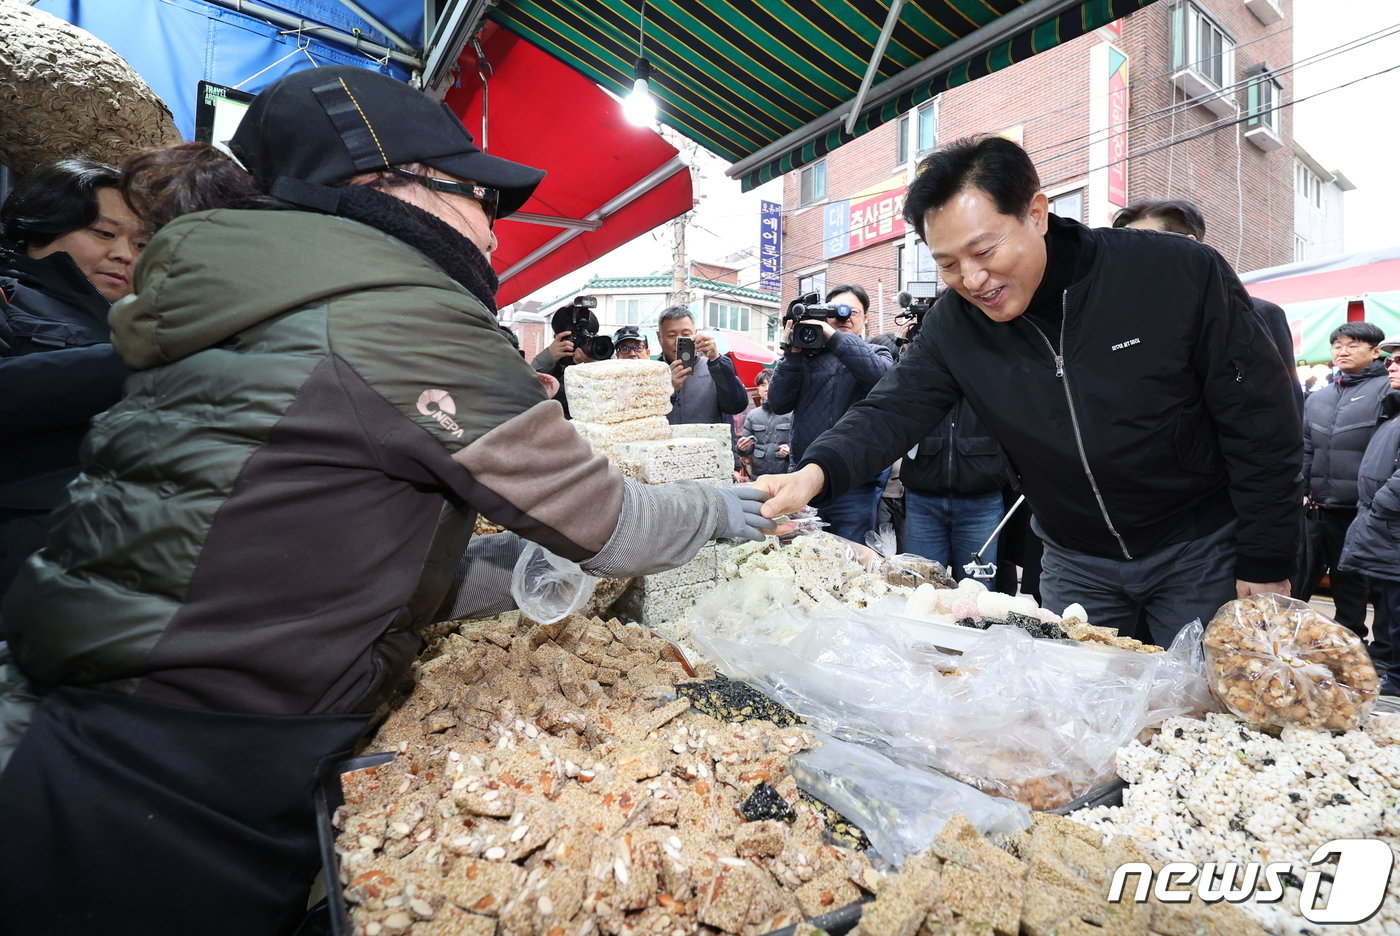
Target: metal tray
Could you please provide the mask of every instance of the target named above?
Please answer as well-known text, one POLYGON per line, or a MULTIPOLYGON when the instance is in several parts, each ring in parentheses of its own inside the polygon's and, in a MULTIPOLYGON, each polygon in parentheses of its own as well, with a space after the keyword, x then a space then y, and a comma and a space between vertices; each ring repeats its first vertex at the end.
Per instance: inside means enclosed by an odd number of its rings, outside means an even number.
POLYGON ((335 811, 345 802, 340 779, 343 774, 387 763, 395 757, 394 753, 375 753, 362 755, 335 763, 322 777, 316 788, 317 829, 324 873, 331 932, 335 936, 352 936, 353 928, 350 923, 339 871, 338 857, 335 850, 336 831, 332 822, 335 811))

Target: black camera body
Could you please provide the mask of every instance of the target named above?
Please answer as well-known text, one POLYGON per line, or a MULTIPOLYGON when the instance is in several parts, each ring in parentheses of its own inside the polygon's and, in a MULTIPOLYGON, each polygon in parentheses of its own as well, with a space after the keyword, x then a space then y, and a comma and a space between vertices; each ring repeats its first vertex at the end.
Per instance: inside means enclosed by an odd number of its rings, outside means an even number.
POLYGON ((592 311, 598 304, 595 296, 578 296, 573 302, 556 313, 556 323, 562 315, 562 321, 554 327, 556 332, 568 331, 575 348, 581 348, 587 356, 595 360, 605 360, 612 357, 615 349, 613 340, 607 336, 598 334, 596 327, 596 317, 592 311))
POLYGON ((896 298, 898 304, 905 310, 896 316, 896 324, 910 325, 904 338, 895 339, 901 351, 913 342, 922 326, 924 318, 929 310, 935 305, 944 290, 937 282, 921 282, 915 281, 908 284, 908 289, 899 293, 896 298))
POLYGON ((853 312, 850 306, 818 302, 819 294, 812 293, 795 300, 789 306, 785 318, 793 322, 790 346, 810 354, 822 353, 827 350, 825 333, 822 324, 833 317, 841 321, 849 319, 853 312))

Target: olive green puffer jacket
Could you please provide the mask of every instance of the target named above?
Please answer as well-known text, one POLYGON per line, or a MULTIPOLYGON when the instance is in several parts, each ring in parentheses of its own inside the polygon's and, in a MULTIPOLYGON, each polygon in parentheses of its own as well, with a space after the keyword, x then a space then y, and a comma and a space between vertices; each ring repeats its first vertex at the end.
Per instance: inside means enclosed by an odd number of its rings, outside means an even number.
POLYGON ((182 216, 155 237, 136 268, 136 294, 112 310, 114 345, 135 373, 121 402, 96 418, 83 448, 83 471, 55 513, 48 547, 30 558, 6 600, 3 625, 17 660, 36 688, 77 685, 116 690, 171 704, 260 714, 369 711, 405 670, 419 644, 416 632, 440 602, 478 510, 577 562, 600 553, 618 524, 623 498, 623 479, 574 434, 483 305, 418 251, 363 224, 306 212, 221 210, 182 216))

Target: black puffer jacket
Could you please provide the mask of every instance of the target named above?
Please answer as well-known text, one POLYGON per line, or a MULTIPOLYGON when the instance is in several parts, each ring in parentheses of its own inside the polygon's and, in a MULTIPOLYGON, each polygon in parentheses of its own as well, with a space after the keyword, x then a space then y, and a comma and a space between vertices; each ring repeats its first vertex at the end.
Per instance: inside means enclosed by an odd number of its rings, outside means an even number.
POLYGON ((1002 447, 1035 514, 1051 537, 1068 549, 1119 560, 1205 535, 1238 517, 1236 578, 1253 582, 1285 581, 1293 572, 1301 506, 1301 430, 1286 382, 1292 379, 1232 269, 1214 249, 1191 240, 1152 231, 1095 229, 1051 216, 1056 235, 1075 237, 1084 273, 1063 292, 1060 354, 1026 315, 998 324, 951 290, 931 310, 915 343, 887 377, 806 453, 805 461, 824 468, 830 497, 848 491, 904 453, 964 397, 1002 447))
POLYGON ((1358 515, 1349 528, 1339 565, 1345 570, 1360 572, 1370 577, 1400 582, 1400 391, 1390 391, 1385 398, 1383 412, 1387 417, 1375 431, 1362 460, 1358 480, 1358 515))
POLYGON ((933 497, 972 497, 997 492, 1008 483, 1005 460, 996 441, 989 435, 971 407, 964 398, 919 445, 915 455, 904 459, 900 476, 905 488, 918 494, 933 497))
MULTIPOLYGON (((791 449, 793 460, 801 460, 807 446, 839 420, 855 402, 864 398, 894 364, 894 358, 887 348, 868 342, 852 333, 836 332, 827 342, 827 352, 811 356, 801 353, 786 353, 775 367, 768 404, 772 411, 779 414, 793 413, 791 449)), ((868 474, 868 480, 892 463, 892 458, 868 474)))
POLYGON ((129 370, 113 352, 107 320, 108 305, 66 253, 58 252, 36 261, 20 253, 0 248, 0 448, 6 455, 0 462, 0 596, 5 591, 25 556, 43 546, 43 514, 55 507, 66 485, 79 473, 79 447, 93 416, 117 402, 129 370))
POLYGON ((1382 402, 1391 391, 1384 366, 1377 360, 1359 375, 1341 374, 1333 385, 1308 395, 1304 409, 1304 485, 1315 503, 1325 507, 1355 507, 1358 502, 1357 478, 1363 455, 1381 417, 1382 402))

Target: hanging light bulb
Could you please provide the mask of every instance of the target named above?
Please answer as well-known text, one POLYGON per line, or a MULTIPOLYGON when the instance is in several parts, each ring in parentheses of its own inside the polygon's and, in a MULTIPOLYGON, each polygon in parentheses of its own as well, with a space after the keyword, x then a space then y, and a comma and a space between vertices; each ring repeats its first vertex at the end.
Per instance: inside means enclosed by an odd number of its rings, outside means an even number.
POLYGON ((623 102, 624 117, 635 126, 653 126, 656 121, 656 102, 648 87, 651 71, 649 61, 644 57, 638 57, 635 68, 635 79, 631 91, 623 102))

